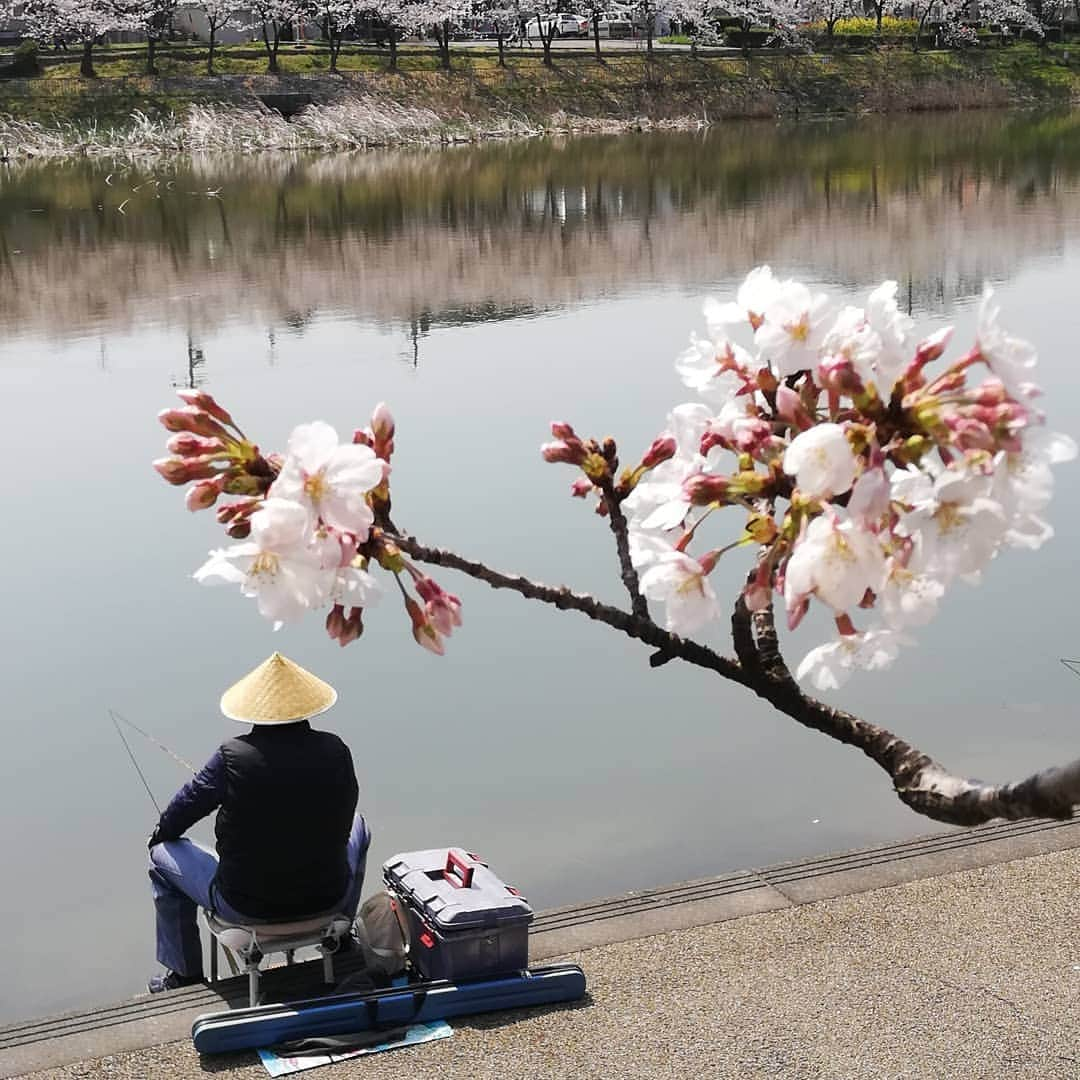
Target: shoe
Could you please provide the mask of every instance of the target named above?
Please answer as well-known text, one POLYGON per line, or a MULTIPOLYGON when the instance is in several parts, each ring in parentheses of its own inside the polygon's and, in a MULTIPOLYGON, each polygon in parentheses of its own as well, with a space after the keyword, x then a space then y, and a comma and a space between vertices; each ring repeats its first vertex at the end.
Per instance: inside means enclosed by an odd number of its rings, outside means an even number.
POLYGON ((152 976, 148 981, 148 991, 153 994, 199 984, 204 981, 202 976, 185 976, 168 969, 164 974, 152 976))

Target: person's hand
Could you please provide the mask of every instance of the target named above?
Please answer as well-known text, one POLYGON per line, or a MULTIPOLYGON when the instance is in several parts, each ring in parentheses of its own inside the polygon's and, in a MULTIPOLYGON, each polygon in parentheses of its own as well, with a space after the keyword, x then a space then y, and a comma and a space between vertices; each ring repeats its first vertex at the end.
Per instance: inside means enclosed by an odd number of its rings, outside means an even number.
POLYGON ((161 843, 163 839, 161 835, 160 824, 155 827, 155 828, 149 838, 147 846, 151 850, 156 844, 161 843))

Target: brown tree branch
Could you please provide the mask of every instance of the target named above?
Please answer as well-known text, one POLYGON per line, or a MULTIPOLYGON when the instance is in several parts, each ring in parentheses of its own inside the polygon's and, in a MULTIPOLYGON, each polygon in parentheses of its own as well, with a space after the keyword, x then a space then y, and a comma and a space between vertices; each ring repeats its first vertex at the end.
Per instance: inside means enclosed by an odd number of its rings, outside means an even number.
POLYGON ((418 561, 457 570, 498 589, 509 589, 527 598, 550 604, 561 610, 578 611, 594 621, 601 622, 661 651, 672 658, 680 658, 740 683, 745 683, 745 677, 738 663, 701 644, 682 638, 659 627, 647 616, 635 615, 601 602, 589 594, 575 592, 566 587, 551 587, 518 575, 503 573, 449 551, 420 544, 414 537, 396 535, 391 538, 402 550, 418 561))
POLYGON ((629 594, 634 615, 648 618, 648 606, 646 598, 641 594, 639 578, 630 556, 628 526, 619 498, 616 494, 610 477, 605 477, 599 484, 610 527, 615 538, 620 566, 622 580, 629 594))
POLYGON ((1062 768, 1049 768, 1018 782, 996 785, 965 779, 948 772, 934 760, 888 730, 804 695, 781 655, 772 607, 750 615, 740 597, 732 617, 732 632, 739 661, 727 658, 707 647, 665 631, 646 616, 635 615, 603 603, 588 594, 547 586, 517 575, 506 574, 445 550, 421 545, 415 538, 398 535, 393 538, 401 549, 419 561, 458 570, 497 589, 508 589, 564 610, 574 610, 657 649, 653 666, 676 657, 747 687, 778 710, 807 727, 860 750, 886 771, 900 800, 925 817, 956 825, 975 825, 998 818, 1070 818, 1080 802, 1080 759, 1062 768))

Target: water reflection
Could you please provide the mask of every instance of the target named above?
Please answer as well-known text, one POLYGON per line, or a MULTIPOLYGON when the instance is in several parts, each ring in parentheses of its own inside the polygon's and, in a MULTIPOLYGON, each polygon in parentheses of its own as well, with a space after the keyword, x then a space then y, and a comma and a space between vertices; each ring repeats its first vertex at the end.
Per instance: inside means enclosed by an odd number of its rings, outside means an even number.
MULTIPOLYGON (((565 493, 568 480, 535 452, 553 416, 644 448, 682 394, 671 366, 707 295, 765 259, 812 282, 864 288, 896 274, 924 330, 956 318, 967 342, 983 277, 999 278, 1007 327, 1039 343, 1046 408, 1056 429, 1080 433, 1080 396, 1072 359, 1080 329, 1071 241, 1080 226, 1080 119, 980 115, 795 127, 726 125, 705 136, 645 136, 300 160, 276 156, 125 167, 80 162, 0 170, 0 396, 6 402, 0 494, 9 528, 0 531, 6 753, 0 756, 0 848, 13 889, 0 892, 0 1021, 130 995, 149 971, 152 935, 144 862, 152 811, 106 718, 113 706, 194 761, 231 733, 214 706, 222 689, 277 647, 334 683, 343 701, 328 723, 353 745, 374 838, 371 868, 396 851, 454 842, 482 852, 541 907, 923 833, 933 826, 901 807, 878 770, 723 681, 672 664, 652 671, 643 653, 575 616, 536 609, 465 579, 446 580, 464 599, 467 624, 444 661, 414 648, 399 607, 384 600, 359 646, 332 650, 317 619, 277 634, 233 593, 194 588, 189 574, 221 536, 210 515, 189 515, 147 466, 164 444, 153 416, 175 386, 206 384, 267 447, 283 445, 293 423, 321 416, 347 432, 381 399, 392 402, 401 432, 395 457, 395 517, 420 537, 498 566, 623 601, 607 529, 565 493)), ((1073 682, 1056 657, 1077 652, 1073 554, 1080 543, 1080 469, 1063 470, 1052 519, 1059 536, 1037 555, 1005 554, 981 587, 958 593, 895 668, 845 687, 842 704, 895 730, 961 773, 1003 780, 1076 755, 1073 682)), ((152 749, 140 762, 160 799, 184 778, 152 749)), ((718 592, 734 597, 747 568, 735 554, 716 570, 718 592)), ((722 625, 705 640, 731 651, 722 625)))
POLYGON ((852 284, 888 274, 899 277, 910 307, 935 309, 979 290, 984 280, 1006 277, 1032 256, 1058 254, 1080 206, 1080 127, 1075 117, 1023 118, 962 115, 791 126, 758 123, 724 126, 703 135, 644 135, 306 159, 271 156, 230 161, 210 157, 144 167, 85 162, 8 168, 0 177, 0 325, 56 335, 149 322, 186 326, 199 333, 236 319, 301 331, 316 313, 332 312, 404 326, 415 340, 431 326, 511 318, 637 288, 722 280, 764 260, 836 283, 852 284))

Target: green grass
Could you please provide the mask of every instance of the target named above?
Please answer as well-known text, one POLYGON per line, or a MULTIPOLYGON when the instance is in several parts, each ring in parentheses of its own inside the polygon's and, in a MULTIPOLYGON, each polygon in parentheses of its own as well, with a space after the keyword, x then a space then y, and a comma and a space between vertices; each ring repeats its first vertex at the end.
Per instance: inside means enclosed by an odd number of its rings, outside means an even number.
MULTIPOLYGON (((368 49, 346 48, 339 61, 344 78, 330 77, 325 50, 284 48, 280 56, 282 75, 308 76, 306 83, 323 99, 352 88, 400 106, 429 108, 446 117, 527 119, 543 125, 554 113, 603 120, 742 117, 965 108, 1016 105, 1064 105, 1080 99, 1080 47, 1072 45, 1068 63, 1060 46, 1043 49, 1025 44, 955 52, 889 48, 867 53, 789 56, 751 54, 751 58, 658 53, 650 63, 642 54, 609 52, 601 65, 587 52, 557 55, 554 67, 545 68, 537 54, 508 52, 508 67, 499 68, 495 48, 455 51, 452 72, 441 72, 433 49, 421 45, 401 48, 399 75, 386 74, 387 53, 368 49)), ((106 48, 97 53, 98 80, 79 79, 76 61, 51 66, 41 78, 0 85, 0 112, 50 125, 124 126, 136 109, 156 118, 183 111, 190 102, 251 101, 247 87, 204 78, 206 48, 168 49, 158 57, 162 80, 144 77, 142 49, 106 48)), ((232 75, 265 76, 266 59, 250 46, 230 46, 219 51, 217 70, 232 75)))

